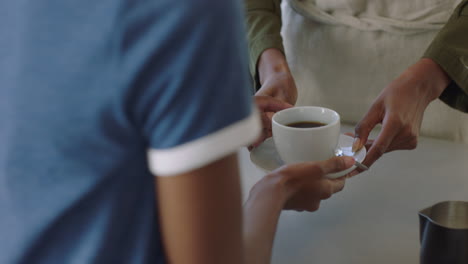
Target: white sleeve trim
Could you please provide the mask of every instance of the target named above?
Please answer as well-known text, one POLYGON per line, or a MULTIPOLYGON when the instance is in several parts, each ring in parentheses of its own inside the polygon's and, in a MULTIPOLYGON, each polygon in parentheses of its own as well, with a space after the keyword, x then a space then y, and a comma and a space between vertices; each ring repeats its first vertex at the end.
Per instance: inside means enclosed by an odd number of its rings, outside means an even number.
POLYGON ((245 146, 253 142, 258 136, 261 130, 261 124, 258 112, 256 108, 248 117, 219 130, 213 133, 184 144, 168 149, 150 149, 148 152, 148 161, 150 170, 154 175, 161 176, 172 176, 202 167, 214 161, 237 151, 240 147, 245 146))

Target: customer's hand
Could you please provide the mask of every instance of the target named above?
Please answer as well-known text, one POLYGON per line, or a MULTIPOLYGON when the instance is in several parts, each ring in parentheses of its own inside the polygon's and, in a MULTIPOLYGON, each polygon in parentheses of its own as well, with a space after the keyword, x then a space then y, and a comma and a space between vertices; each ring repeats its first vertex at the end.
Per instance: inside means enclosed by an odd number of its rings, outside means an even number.
POLYGON ((351 157, 335 157, 325 161, 302 163, 283 166, 267 175, 258 182, 250 191, 249 199, 269 201, 268 203, 277 203, 284 209, 290 209, 300 211, 316 211, 319 207, 321 201, 329 198, 333 194, 343 189, 345 184, 345 177, 337 179, 329 179, 325 177, 326 174, 342 171, 354 165, 355 160, 351 157))
POLYGON ((422 59, 408 68, 405 72, 392 82, 382 91, 364 117, 358 124, 355 129, 355 140, 353 146, 353 150, 360 149, 368 140, 369 134, 377 124, 382 123, 382 130, 371 146, 363 163, 369 167, 385 153, 394 150, 412 149, 416 148, 424 112, 430 102, 438 98, 449 83, 450 79, 440 66, 430 59, 422 59))
POLYGON ((260 136, 253 144, 249 146, 249 150, 250 150, 259 145, 266 139, 272 136, 272 125, 271 121, 272 115, 276 112, 287 108, 292 107, 292 105, 269 96, 254 96, 255 102, 260 112, 262 123, 262 128, 263 126, 262 132, 260 136))
POLYGON ((259 59, 258 66, 258 71, 261 88, 257 91, 256 95, 265 96, 269 96, 288 103, 294 105, 297 99, 297 89, 285 57, 283 53, 277 49, 270 48, 264 51, 259 59))

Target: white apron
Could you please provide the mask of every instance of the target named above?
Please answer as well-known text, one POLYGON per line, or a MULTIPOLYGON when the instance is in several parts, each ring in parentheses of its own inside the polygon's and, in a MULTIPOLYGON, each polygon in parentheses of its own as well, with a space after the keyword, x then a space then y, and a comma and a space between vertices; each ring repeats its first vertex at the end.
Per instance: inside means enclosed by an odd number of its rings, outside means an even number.
MULTIPOLYGON (((282 5, 283 15, 283 35, 287 58, 299 92, 297 105, 318 105, 334 109, 340 113, 343 122, 355 124, 362 118, 382 89, 398 76, 409 66, 418 61, 438 31, 445 23, 456 6, 461 0, 290 0, 282 5)), ((468 115, 452 109, 438 99, 430 104, 425 113, 420 135, 430 136, 468 143, 468 115)))

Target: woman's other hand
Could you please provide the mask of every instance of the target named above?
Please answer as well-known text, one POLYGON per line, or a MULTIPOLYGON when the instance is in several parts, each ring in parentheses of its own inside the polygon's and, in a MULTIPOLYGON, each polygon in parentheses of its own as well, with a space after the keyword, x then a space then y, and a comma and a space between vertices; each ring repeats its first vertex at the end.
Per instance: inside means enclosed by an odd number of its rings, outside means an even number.
POLYGON ((425 58, 410 67, 382 91, 364 117, 358 124, 355 129, 355 141, 353 146, 353 150, 360 149, 367 140, 370 133, 377 124, 382 123, 382 129, 368 151, 364 164, 370 166, 385 153, 394 150, 412 149, 416 148, 424 113, 429 103, 438 98, 443 91, 448 85, 450 81, 448 76, 439 65, 430 59, 425 58))

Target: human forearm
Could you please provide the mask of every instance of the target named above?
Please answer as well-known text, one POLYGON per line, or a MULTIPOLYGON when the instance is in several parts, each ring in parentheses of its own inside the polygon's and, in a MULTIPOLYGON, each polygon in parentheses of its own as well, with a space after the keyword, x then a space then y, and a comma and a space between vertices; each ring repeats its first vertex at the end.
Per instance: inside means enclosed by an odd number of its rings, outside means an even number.
POLYGON ((444 91, 440 97, 440 99, 449 105, 462 111, 468 112, 468 34, 465 33, 468 32, 468 0, 465 0, 458 6, 449 20, 442 30, 438 34, 423 56, 432 60, 438 64, 447 74, 452 82, 444 91))
POLYGON ((245 0, 247 29, 248 33, 248 39, 250 55, 250 67, 251 75, 256 79, 256 86, 257 90, 261 86, 258 82, 257 65, 259 59, 264 50, 271 48, 275 48, 284 53, 284 49, 280 32, 282 23, 281 22, 281 15, 280 0, 245 0))
POLYGON ((250 59, 250 70, 253 78, 255 91, 257 95, 273 97, 277 99, 291 104, 295 104, 297 97, 297 90, 291 73, 288 66, 284 53, 284 49, 280 33, 281 29, 281 15, 280 0, 245 0, 247 11, 247 19, 250 59))
MULTIPOLYGON (((246 260, 246 264, 266 264, 270 263, 272 247, 277 225, 278 219, 284 204, 284 198, 281 193, 281 188, 270 180, 267 180, 267 184, 257 185, 251 190, 249 198, 244 207, 244 240, 246 260), (272 196, 272 193, 277 195, 272 196)), ((271 175, 267 175, 266 177, 271 177, 271 175)))
POLYGON ((279 50, 275 48, 268 48, 261 55, 258 64, 258 75, 261 86, 260 90, 257 91, 256 95, 266 96, 270 96, 293 105, 294 105, 297 99, 297 89, 293 77, 291 73, 284 54, 279 50))
POLYGON ((249 198, 244 207, 244 247, 246 258, 248 264, 266 264, 270 262, 272 247, 279 216, 282 209, 290 209, 300 211, 314 211, 318 209, 321 200, 329 198, 332 194, 341 190, 344 186, 344 179, 328 179, 324 176, 329 173, 341 171, 352 166, 355 162, 354 158, 350 157, 336 157, 326 161, 295 164, 284 166, 263 177, 250 191, 249 198))
POLYGON ((258 66, 257 66, 260 84, 263 84, 268 77, 277 74, 290 74, 290 70, 288 65, 284 54, 279 50, 275 48, 269 48, 262 52, 259 58, 258 62, 258 66))
POLYGON ((419 61, 410 67, 404 72, 400 78, 412 79, 416 87, 425 91, 427 95, 428 103, 433 100, 438 98, 451 81, 450 78, 440 65, 439 65, 431 59, 427 58, 424 58, 419 61))
POLYGON ((410 67, 384 89, 372 105, 364 117, 357 125, 355 131, 356 137, 353 146, 354 150, 362 147, 367 141, 370 132, 377 124, 382 123, 382 130, 368 151, 364 164, 370 166, 386 152, 403 149, 412 149, 416 148, 423 116, 427 106, 432 101, 439 98, 450 106, 468 113, 468 53, 468 4, 468 0, 464 0, 456 9, 450 19, 431 44, 421 60, 410 67))

